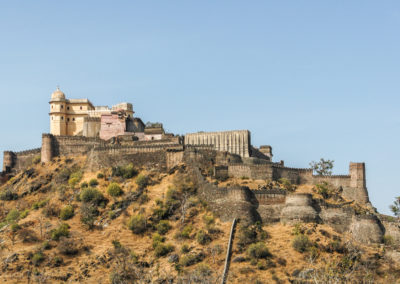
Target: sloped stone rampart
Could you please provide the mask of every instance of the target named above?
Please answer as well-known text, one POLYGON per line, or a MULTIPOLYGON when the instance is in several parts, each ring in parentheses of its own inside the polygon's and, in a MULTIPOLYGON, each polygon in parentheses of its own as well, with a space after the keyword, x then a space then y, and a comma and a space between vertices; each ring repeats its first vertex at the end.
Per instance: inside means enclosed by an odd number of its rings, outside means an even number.
POLYGON ((316 222, 318 219, 318 215, 316 211, 312 205, 312 196, 309 194, 293 194, 287 196, 286 199, 285 206, 282 210, 281 215, 281 221, 290 223, 295 222, 316 222))
POLYGON ((349 230, 352 236, 356 241, 364 243, 381 243, 383 238, 383 231, 380 222, 376 216, 372 215, 367 215, 365 216, 353 216, 352 219, 349 230))

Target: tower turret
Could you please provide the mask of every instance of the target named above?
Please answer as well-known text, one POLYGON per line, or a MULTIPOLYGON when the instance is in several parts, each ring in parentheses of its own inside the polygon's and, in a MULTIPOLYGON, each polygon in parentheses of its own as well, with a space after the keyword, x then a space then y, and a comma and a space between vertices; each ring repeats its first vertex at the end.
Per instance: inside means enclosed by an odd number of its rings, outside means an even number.
POLYGON ((54 135, 67 135, 67 117, 66 119, 67 113, 66 106, 67 102, 64 93, 57 87, 56 91, 52 93, 50 102, 50 133, 54 135))

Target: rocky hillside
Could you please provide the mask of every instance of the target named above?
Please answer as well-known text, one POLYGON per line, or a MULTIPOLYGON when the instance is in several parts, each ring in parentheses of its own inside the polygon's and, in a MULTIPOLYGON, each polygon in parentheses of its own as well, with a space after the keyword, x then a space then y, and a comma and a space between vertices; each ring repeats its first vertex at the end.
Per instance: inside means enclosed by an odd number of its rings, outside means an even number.
MULTIPOLYGON (((187 165, 182 164, 167 172, 157 167, 138 168, 133 165, 104 169, 93 173, 86 169, 84 157, 70 159, 60 158, 48 164, 36 164, 6 181, 0 188, 0 283, 221 283, 232 222, 222 222, 198 193, 199 187, 198 180, 187 165)), ((338 233, 330 226, 320 223, 307 223, 282 222, 270 224, 252 223, 239 221, 235 230, 227 283, 399 283, 400 276, 399 255, 396 241, 388 235, 384 239, 384 243, 369 244, 357 242, 345 233, 338 233)), ((326 192, 311 186, 296 188, 284 181, 273 184, 284 190, 310 193, 329 202, 343 203, 340 193, 331 188, 326 192)), ((208 182, 223 186, 237 184, 245 185, 254 189, 271 186, 269 181, 254 181, 246 179, 228 179, 222 182, 207 177, 208 182)), ((371 210, 361 207, 356 210, 371 210)))

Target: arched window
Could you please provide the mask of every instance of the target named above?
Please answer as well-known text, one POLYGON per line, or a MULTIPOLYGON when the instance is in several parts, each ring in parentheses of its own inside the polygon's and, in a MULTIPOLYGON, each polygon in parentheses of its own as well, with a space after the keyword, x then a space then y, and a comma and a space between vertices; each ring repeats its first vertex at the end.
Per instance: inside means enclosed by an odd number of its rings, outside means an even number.
POLYGON ((81 105, 80 108, 81 111, 83 109, 81 105))
POLYGON ((63 107, 65 106, 61 105, 61 109, 65 108, 63 107))
POLYGON ((74 121, 75 121, 75 118, 71 119, 74 121))
POLYGON ((68 105, 67 110, 70 110, 70 107, 68 105))
POLYGON ((68 123, 70 120, 70 118, 67 118, 68 123))
POLYGON ((64 120, 64 117, 62 115, 61 120, 64 120))

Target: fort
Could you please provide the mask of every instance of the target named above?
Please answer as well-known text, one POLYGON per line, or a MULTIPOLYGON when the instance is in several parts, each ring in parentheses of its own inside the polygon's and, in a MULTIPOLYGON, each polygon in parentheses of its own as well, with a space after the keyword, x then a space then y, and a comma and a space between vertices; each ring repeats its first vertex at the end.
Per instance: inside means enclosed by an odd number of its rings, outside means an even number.
POLYGON ((105 166, 109 163, 114 164, 127 162, 140 156, 147 157, 141 163, 148 161, 158 162, 169 168, 183 161, 183 152, 206 151, 216 153, 225 153, 225 158, 213 160, 214 173, 215 177, 227 176, 266 180, 278 180, 284 177, 294 184, 315 184, 325 181, 335 186, 343 188, 343 195, 347 198, 364 204, 369 202, 368 194, 366 186, 365 163, 350 163, 349 175, 329 176, 314 175, 312 169, 302 169, 286 167, 282 161, 278 163, 272 161, 272 147, 267 145, 257 148, 251 145, 251 133, 247 130, 240 130, 216 132, 202 132, 186 134, 182 137, 165 133, 161 123, 150 123, 144 124, 140 118, 134 117, 134 111, 131 103, 121 103, 111 107, 102 106, 98 107, 93 105, 88 99, 67 99, 63 92, 58 88, 51 94, 50 105, 50 134, 42 134, 42 144, 41 148, 20 152, 5 151, 3 161, 3 173, 18 172, 32 164, 33 160, 40 158, 42 163, 46 163, 59 156, 88 155, 91 167, 100 167, 105 166))
POLYGON ((214 179, 233 178, 248 178, 254 180, 277 181, 283 178, 295 185, 315 185, 324 182, 340 189, 343 197, 347 200, 371 208, 366 185, 365 164, 350 162, 348 175, 314 175, 312 168, 293 168, 285 166, 283 161, 273 162, 272 146, 264 145, 257 148, 251 144, 251 133, 247 130, 190 133, 183 136, 165 133, 161 123, 143 123, 141 119, 134 116, 132 104, 124 103, 111 107, 94 107, 88 99, 68 100, 58 88, 51 96, 50 105, 50 134, 42 134, 42 143, 41 148, 20 152, 4 151, 2 179, 6 175, 13 175, 27 168, 35 161, 47 163, 58 157, 87 156, 87 168, 93 171, 108 167, 133 163, 138 166, 157 165, 167 171, 183 163, 192 167, 200 185, 200 195, 223 220, 233 217, 255 221, 259 220, 265 223, 281 221, 286 222, 297 220, 308 222, 323 222, 331 225, 341 232, 358 228, 375 231, 374 240, 380 239, 383 234, 378 221, 369 217, 355 217, 354 209, 350 207, 336 207, 321 201, 314 201, 310 194, 291 194, 278 188, 272 189, 251 190, 247 188, 235 187, 218 187, 206 180, 200 171, 211 171, 214 179))

